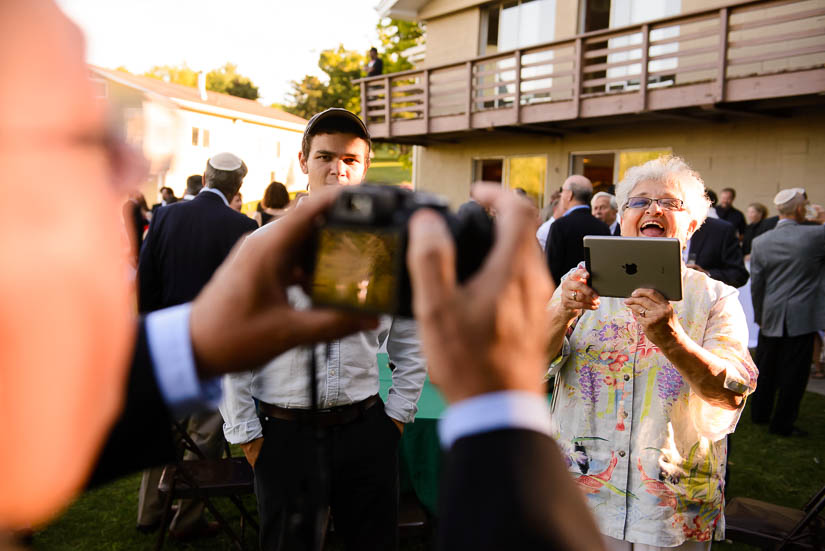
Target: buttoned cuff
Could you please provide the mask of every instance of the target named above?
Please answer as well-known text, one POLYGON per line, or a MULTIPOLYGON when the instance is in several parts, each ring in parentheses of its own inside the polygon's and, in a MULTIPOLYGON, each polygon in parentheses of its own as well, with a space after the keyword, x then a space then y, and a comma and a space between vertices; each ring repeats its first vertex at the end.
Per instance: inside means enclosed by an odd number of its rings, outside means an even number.
POLYGON ((442 447, 449 449, 457 439, 477 434, 502 429, 527 429, 551 436, 550 411, 546 396, 520 391, 503 391, 484 394, 461 401, 449 407, 440 421, 438 429, 442 447))
POLYGON ((188 303, 150 313, 145 320, 149 351, 152 359, 155 377, 162 396, 175 417, 179 417, 203 409, 217 409, 221 394, 220 377, 201 381, 197 375, 188 324, 192 305, 188 303))
POLYGON ((231 425, 227 423, 223 424, 224 435, 227 441, 231 444, 244 444, 263 436, 260 418, 256 418, 231 425))
POLYGON ((385 406, 385 412, 392 418, 404 424, 413 422, 415 416, 418 410, 417 404, 408 401, 397 393, 390 391, 385 406))

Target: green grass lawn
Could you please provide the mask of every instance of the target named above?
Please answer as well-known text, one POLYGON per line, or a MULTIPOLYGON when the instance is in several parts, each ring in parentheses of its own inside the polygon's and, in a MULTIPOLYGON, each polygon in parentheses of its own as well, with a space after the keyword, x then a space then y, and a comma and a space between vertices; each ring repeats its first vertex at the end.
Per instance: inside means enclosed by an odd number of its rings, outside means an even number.
MULTIPOLYGON (((743 414, 731 446, 729 497, 747 496, 791 507, 801 508, 825 481, 825 396, 806 392, 797 425, 809 431, 810 435, 803 438, 782 438, 769 434, 764 426, 751 425, 748 408, 743 414)), ((137 495, 140 475, 136 474, 82 495, 60 518, 34 536, 34 550, 71 550, 104 551, 152 549, 157 534, 146 536, 135 531, 137 495)), ((231 548, 225 535, 188 544, 181 544, 167 540, 166 550, 219 550, 231 548)), ((714 551, 748 551, 756 548, 734 544, 714 543, 714 551)), ((402 543, 402 551, 424 550, 425 546, 418 541, 402 543)), ((221 503, 220 510, 235 521, 239 516, 232 506, 221 503)), ((247 529, 247 538, 251 549, 256 549, 254 535, 247 529)), ((254 511, 254 499, 248 495, 249 508, 254 511)))
POLYGON ((389 159, 377 158, 373 160, 364 180, 377 183, 399 184, 405 182, 411 182, 412 177, 411 170, 405 169, 400 162, 389 159))

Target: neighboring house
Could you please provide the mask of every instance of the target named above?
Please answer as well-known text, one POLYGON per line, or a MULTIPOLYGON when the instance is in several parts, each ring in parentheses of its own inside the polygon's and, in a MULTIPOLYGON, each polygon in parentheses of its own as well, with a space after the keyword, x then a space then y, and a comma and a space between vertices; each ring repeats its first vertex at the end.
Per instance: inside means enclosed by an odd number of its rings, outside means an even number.
POLYGON ((155 180, 146 183, 142 190, 149 203, 159 202, 158 189, 163 186, 170 186, 179 198, 183 195, 187 177, 192 174, 202 174, 209 157, 223 151, 232 152, 243 159, 249 170, 242 188, 244 200, 249 201, 260 199, 265 189, 273 179, 286 184, 290 191, 305 191, 307 181, 298 164, 298 156, 306 120, 278 109, 266 107, 255 101, 216 92, 166 82, 153 78, 90 66, 92 77, 99 85, 99 94, 122 104, 135 107, 133 112, 141 115, 139 121, 124 121, 127 133, 136 122, 144 135, 160 134, 163 138, 165 120, 142 108, 143 97, 158 95, 175 109, 177 122, 171 144, 175 154, 169 169, 157 175, 155 180), (158 128, 145 128, 154 125, 158 128))
POLYGON ((414 188, 446 195, 454 206, 467 200, 472 180, 492 180, 527 190, 541 207, 569 174, 586 174, 600 191, 618 183, 627 168, 666 152, 681 156, 700 172, 709 188, 736 187, 738 208, 756 200, 769 205, 778 188, 804 186, 813 202, 824 203, 825 139, 825 0, 510 0, 494 2, 475 0, 383 0, 378 7, 380 15, 424 21, 426 29, 424 62, 411 71, 360 80, 363 115, 374 140, 415 144, 413 155, 414 188), (392 87, 388 105, 386 86, 392 87))

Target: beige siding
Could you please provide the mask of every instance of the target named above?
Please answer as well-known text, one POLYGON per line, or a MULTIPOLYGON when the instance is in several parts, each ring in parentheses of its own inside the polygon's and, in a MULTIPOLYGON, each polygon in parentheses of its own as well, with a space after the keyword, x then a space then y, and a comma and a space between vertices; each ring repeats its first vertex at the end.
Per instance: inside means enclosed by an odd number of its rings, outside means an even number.
POLYGON ((555 34, 556 40, 561 40, 575 36, 578 32, 579 2, 573 1, 557 0, 556 7, 556 23, 555 34))
POLYGON ((478 48, 480 21, 480 9, 470 9, 443 17, 427 21, 426 36, 426 65, 430 67, 468 60, 478 56, 478 48))
POLYGON ((428 25, 431 19, 437 18, 465 9, 472 7, 476 7, 486 3, 484 0, 432 0, 419 10, 418 15, 419 19, 426 20, 428 25))
POLYGON ((825 205, 825 186, 821 183, 825 170, 825 115, 820 111, 811 111, 805 115, 787 119, 755 119, 726 123, 694 122, 683 120, 652 123, 630 123, 600 130, 593 128, 591 133, 570 134, 563 138, 531 137, 514 134, 501 134, 494 137, 469 139, 459 144, 431 146, 417 152, 414 170, 416 188, 446 195, 454 207, 467 200, 472 172, 472 158, 532 154, 546 154, 548 158, 547 192, 558 188, 566 177, 571 153, 608 150, 672 148, 674 154, 684 157, 703 177, 708 187, 718 190, 724 187, 734 187, 738 194, 736 205, 741 211, 752 201, 762 202, 775 214, 771 201, 777 190, 787 187, 805 187, 812 202, 825 205))

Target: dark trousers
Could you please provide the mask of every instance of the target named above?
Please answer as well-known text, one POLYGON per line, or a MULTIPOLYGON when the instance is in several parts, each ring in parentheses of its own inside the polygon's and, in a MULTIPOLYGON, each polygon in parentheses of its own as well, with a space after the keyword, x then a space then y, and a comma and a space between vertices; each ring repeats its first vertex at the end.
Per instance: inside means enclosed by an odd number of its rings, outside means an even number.
POLYGON ((753 423, 770 423, 769 431, 788 436, 791 433, 799 411, 799 406, 807 385, 813 349, 814 333, 793 337, 770 337, 759 335, 756 357, 756 362, 759 372, 757 387, 751 399, 751 411, 753 423), (778 396, 774 410, 774 400, 778 390, 778 396))
POLYGON ((325 482, 319 479, 316 449, 318 442, 316 430, 306 424, 267 417, 262 419, 264 442, 255 466, 255 486, 260 522, 260 542, 262 551, 308 549, 311 528, 296 530, 297 519, 311 516, 314 496, 320 492, 328 497, 335 529, 349 550, 395 550, 398 546, 398 445, 400 433, 379 402, 364 412, 360 418, 350 423, 326 428, 322 449, 329 479, 325 482))

